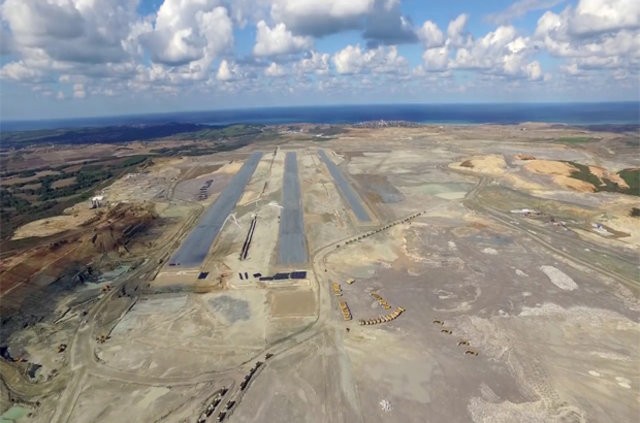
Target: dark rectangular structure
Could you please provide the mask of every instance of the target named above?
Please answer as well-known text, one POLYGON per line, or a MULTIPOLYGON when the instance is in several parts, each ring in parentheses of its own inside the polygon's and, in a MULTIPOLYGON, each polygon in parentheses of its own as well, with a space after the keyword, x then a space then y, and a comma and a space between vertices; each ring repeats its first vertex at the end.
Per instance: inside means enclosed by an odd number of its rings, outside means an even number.
POLYGON ((191 232, 170 260, 170 265, 185 267, 196 267, 201 265, 222 228, 227 218, 242 195, 246 186, 254 172, 263 154, 262 152, 254 152, 244 163, 240 170, 236 173, 216 200, 204 213, 200 218, 197 225, 191 232))
POLYGON ((274 280, 282 280, 289 279, 289 273, 276 273, 273 277, 274 280))
POLYGON ((281 212, 279 231, 278 263, 288 265, 306 263, 308 259, 306 242, 304 232, 303 209, 301 202, 301 192, 299 182, 297 160, 297 156, 295 152, 287 152, 285 159, 285 166, 283 180, 282 203, 283 208, 281 212))
POLYGON ((333 178, 336 185, 343 198, 349 205, 358 220, 362 222, 370 222, 371 219, 363 204, 362 198, 359 195, 354 189, 343 173, 327 155, 324 150, 319 150, 318 153, 320 158, 324 162, 333 178))
POLYGON ((295 271, 290 273, 290 278, 293 279, 306 279, 307 272, 305 271, 295 271))

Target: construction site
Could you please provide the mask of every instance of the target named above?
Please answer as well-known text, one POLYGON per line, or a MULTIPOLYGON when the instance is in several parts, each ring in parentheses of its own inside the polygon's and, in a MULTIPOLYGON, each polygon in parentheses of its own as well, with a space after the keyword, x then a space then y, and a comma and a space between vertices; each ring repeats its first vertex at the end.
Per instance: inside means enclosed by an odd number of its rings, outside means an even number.
POLYGON ((539 124, 498 126, 343 127, 339 135, 321 140, 304 130, 281 130, 277 138, 207 155, 158 157, 140 173, 129 173, 57 217, 31 222, 15 231, 12 254, 3 254, 0 272, 3 316, 0 347, 0 421, 26 422, 384 422, 539 422, 634 421, 639 414, 640 298, 639 268, 640 218, 631 216, 639 204, 638 184, 627 178, 639 176, 640 158, 630 153, 629 134, 539 124), (593 141, 574 145, 560 140, 577 134, 593 141))

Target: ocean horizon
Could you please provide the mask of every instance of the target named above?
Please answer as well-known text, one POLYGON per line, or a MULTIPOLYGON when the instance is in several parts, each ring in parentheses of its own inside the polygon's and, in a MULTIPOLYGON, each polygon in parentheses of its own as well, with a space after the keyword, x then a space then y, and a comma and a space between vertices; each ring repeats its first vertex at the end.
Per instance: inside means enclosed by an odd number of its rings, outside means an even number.
POLYGON ((254 124, 353 124, 361 122, 382 120, 391 121, 403 121, 421 124, 517 124, 525 122, 535 122, 577 125, 626 124, 640 124, 640 102, 600 102, 598 103, 456 103, 434 104, 389 104, 268 107, 165 113, 139 114, 59 119, 23 120, 0 121, 1 131, 20 131, 70 128, 160 124, 170 122, 209 125, 254 124))

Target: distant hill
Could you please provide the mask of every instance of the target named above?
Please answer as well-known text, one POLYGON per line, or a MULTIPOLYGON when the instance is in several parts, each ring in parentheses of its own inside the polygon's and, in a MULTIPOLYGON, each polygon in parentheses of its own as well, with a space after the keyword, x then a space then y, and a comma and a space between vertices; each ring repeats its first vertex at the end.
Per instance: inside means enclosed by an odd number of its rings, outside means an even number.
POLYGON ((120 143, 132 141, 141 141, 171 136, 179 134, 194 132, 212 128, 211 126, 188 123, 181 123, 169 122, 171 123, 135 125, 130 125, 83 128, 6 132, 0 133, 0 145, 4 148, 14 148, 37 144, 82 144, 105 143, 120 143))

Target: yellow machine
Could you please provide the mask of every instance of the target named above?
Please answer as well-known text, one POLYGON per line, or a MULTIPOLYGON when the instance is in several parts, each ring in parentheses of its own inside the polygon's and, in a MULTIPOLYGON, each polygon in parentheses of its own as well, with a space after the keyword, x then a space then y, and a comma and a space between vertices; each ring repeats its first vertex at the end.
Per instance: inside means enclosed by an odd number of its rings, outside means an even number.
POLYGON ((344 301, 340 301, 339 305, 345 321, 348 321, 352 319, 352 316, 349 308, 346 302, 344 301))

